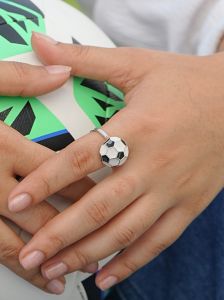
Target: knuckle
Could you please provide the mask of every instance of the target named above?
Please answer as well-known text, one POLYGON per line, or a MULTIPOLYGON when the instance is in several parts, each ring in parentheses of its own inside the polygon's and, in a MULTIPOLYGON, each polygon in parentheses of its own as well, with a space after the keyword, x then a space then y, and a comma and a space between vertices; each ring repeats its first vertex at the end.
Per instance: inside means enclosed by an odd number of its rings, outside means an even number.
POLYGON ((157 154, 154 158, 152 162, 152 164, 157 170, 159 169, 163 169, 167 168, 171 165, 173 164, 173 163, 176 159, 176 154, 171 151, 164 153, 164 152, 157 154))
POLYGON ((129 245, 136 240, 137 236, 136 231, 130 228, 122 228, 121 230, 117 230, 115 234, 115 241, 116 245, 120 246, 125 247, 129 245))
POLYGON ((150 253, 153 258, 158 256, 172 243, 163 242, 161 242, 157 244, 150 250, 150 253))
POLYGON ((13 245, 1 243, 0 246, 0 260, 4 262, 5 261, 17 260, 19 256, 20 248, 13 245))
POLYGON ((43 176, 42 175, 39 179, 41 184, 40 183, 42 192, 44 195, 50 195, 51 193, 51 186, 49 180, 48 180, 43 176))
MULTIPOLYGON (((91 51, 90 46, 84 46, 78 45, 74 45, 72 48, 72 56, 77 58, 77 62, 80 61, 85 61, 91 53, 91 51)), ((77 66, 78 68, 78 63, 77 66)), ((78 73, 78 70, 77 71, 78 73)))
POLYGON ((122 265, 127 274, 131 274, 136 272, 139 268, 139 266, 132 260, 125 258, 122 264, 122 265))
POLYGON ((27 84, 28 72, 26 66, 23 64, 15 62, 12 62, 11 65, 11 67, 13 71, 13 75, 17 80, 15 81, 19 82, 20 87, 19 96, 25 96, 26 88, 27 84))
POLYGON ((134 194, 138 185, 137 186, 136 178, 131 175, 125 175, 127 176, 123 176, 119 179, 111 190, 111 194, 114 199, 119 198, 122 196, 124 197, 130 195, 134 194))
POLYGON ((77 249, 73 252, 73 262, 77 262, 75 263, 79 269, 81 269, 88 265, 89 265, 90 262, 87 256, 85 255, 84 254, 81 250, 77 249))
POLYGON ((86 173, 89 173, 89 168, 91 157, 91 152, 87 149, 84 148, 84 146, 81 150, 80 147, 77 146, 73 151, 72 149, 71 158, 71 165, 75 178, 80 177, 82 177, 86 175, 86 173))
POLYGON ((197 217, 203 209, 204 205, 202 204, 204 204, 203 200, 205 199, 199 199, 199 197, 196 201, 192 201, 189 204, 184 206, 183 211, 184 217, 190 219, 190 220, 195 219, 196 215, 197 217))
POLYGON ((51 245, 51 248, 59 250, 64 249, 67 245, 67 243, 65 239, 61 236, 57 234, 50 234, 52 235, 48 235, 47 238, 49 245, 51 245))
POLYGON ((110 204, 109 206, 106 200, 102 200, 98 202, 94 201, 93 202, 86 210, 87 215, 87 219, 90 220, 90 223, 98 227, 101 226, 107 222, 110 214, 110 204))
POLYGON ((120 48, 114 49, 114 53, 122 57, 124 57, 123 64, 122 68, 114 68, 113 72, 110 77, 111 77, 112 82, 118 83, 118 84, 121 89, 122 90, 126 91, 130 91, 132 88, 136 86, 141 79, 142 75, 143 75, 141 71, 140 73, 135 69, 137 68, 133 69, 132 61, 138 62, 139 60, 139 54, 138 52, 136 56, 136 52, 131 49, 123 47, 120 48), (129 59, 126 58, 128 57, 129 59))

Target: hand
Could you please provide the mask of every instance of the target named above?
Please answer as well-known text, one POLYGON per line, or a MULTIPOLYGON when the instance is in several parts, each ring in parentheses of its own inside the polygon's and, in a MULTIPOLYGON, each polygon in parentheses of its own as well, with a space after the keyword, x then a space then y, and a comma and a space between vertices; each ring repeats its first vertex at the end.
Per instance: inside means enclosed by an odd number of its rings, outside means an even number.
MULTIPOLYGON (((6 266, 18 275, 44 291, 57 294, 63 291, 65 283, 64 277, 57 278, 56 280, 50 281, 41 275, 39 268, 29 271, 25 271, 21 266, 18 259, 19 253, 24 245, 24 243, 8 224, 8 219, 19 227, 32 235, 37 232, 40 228, 52 218, 58 214, 58 211, 46 202, 44 202, 39 205, 24 212, 16 214, 9 212, 7 202, 8 195, 12 188, 17 185, 16 175, 24 177, 45 160, 54 155, 53 151, 28 141, 28 140, 11 128, 0 122, 0 263, 6 266)), ((34 67, 29 65, 7 62, 0 62, 1 73, 0 80, 0 94, 5 95, 15 95, 30 96, 42 94, 58 87, 64 83, 70 77, 70 68, 61 66, 43 67, 34 67)), ((66 190, 61 193, 70 198, 78 198, 94 185, 89 179, 85 179, 76 186, 71 186, 66 190)))
MULTIPOLYGON (((98 261, 119 250, 125 249, 99 272, 96 280, 99 287, 103 290, 124 279, 158 255, 178 238, 186 228, 209 204, 223 187, 224 175, 224 101, 223 76, 224 56, 220 54, 208 57, 184 56, 140 49, 107 49, 67 45, 53 42, 36 34, 33 37, 33 46, 41 60, 48 64, 60 63, 72 66, 72 73, 81 76, 108 81, 124 91, 127 106, 102 127, 112 136, 118 135, 128 142, 130 150, 128 161, 121 167, 114 169, 112 174, 90 190, 80 200, 46 224, 20 252, 20 261, 24 268, 29 270, 42 264, 42 272, 45 278, 52 279, 98 261), (42 260, 31 260, 34 250, 41 256, 42 260)), ((9 209, 17 206, 22 199, 31 205, 35 205, 50 195, 102 167, 99 157, 99 148, 104 140, 98 133, 91 133, 76 141, 55 157, 51 158, 24 179, 11 193, 9 199, 9 209)))

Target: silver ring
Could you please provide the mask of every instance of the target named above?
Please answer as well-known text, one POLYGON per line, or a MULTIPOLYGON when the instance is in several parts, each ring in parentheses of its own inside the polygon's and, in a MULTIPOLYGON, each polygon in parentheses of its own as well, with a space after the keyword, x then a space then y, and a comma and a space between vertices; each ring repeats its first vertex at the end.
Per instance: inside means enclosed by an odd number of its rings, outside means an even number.
POLYGON ((123 140, 119 137, 115 137, 115 136, 111 137, 103 130, 101 128, 97 128, 91 131, 94 132, 98 132, 106 141, 101 145, 99 153, 100 153, 101 160, 103 164, 109 167, 117 167, 123 165, 126 161, 129 155, 129 149, 125 141, 123 140))

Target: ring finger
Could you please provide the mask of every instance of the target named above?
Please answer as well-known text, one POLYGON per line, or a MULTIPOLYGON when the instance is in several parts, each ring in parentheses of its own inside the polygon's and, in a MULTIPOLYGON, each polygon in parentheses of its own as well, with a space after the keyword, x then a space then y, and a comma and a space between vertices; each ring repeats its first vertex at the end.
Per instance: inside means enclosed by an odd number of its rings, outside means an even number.
POLYGON ((54 279, 63 274, 68 273, 85 268, 88 265, 105 258, 114 253, 129 246, 131 244, 158 220, 162 214, 169 208, 169 202, 163 199, 162 203, 168 203, 161 206, 161 201, 156 197, 146 195, 138 199, 102 228, 92 234, 74 245, 66 249, 47 262, 42 267, 42 272, 46 279, 54 279))

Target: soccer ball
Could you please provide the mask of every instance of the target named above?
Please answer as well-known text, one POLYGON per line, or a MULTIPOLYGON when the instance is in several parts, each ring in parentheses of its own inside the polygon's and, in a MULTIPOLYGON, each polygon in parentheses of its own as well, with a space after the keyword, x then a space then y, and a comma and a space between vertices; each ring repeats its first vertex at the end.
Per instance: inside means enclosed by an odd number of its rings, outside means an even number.
POLYGON ((110 167, 120 166, 124 164, 128 157, 129 152, 128 147, 124 141, 121 138, 117 137, 111 137, 100 147, 100 152, 103 164, 110 167))
MULTIPOLYGON (((124 107, 123 94, 108 83, 77 77, 69 80, 62 88, 49 94, 36 98, 0 97, 0 120, 17 130, 29 139, 55 151, 59 151, 75 140, 89 132, 93 129, 101 126, 116 113, 124 107)), ((59 41, 67 43, 76 43, 107 47, 115 47, 109 38, 91 21, 81 13, 59 0, 0 0, 0 59, 36 64, 40 64, 32 50, 30 40, 32 31, 46 33, 59 41)), ((42 300, 53 299, 54 296, 44 294, 21 279, 0 265, 0 278, 1 284, 0 299, 5 300, 18 299, 20 294, 22 299, 42 300)), ((76 299, 87 299, 87 293, 80 283, 87 275, 78 272, 69 276, 67 280, 67 287, 64 295, 57 297, 57 299, 67 300, 76 299)), ((110 160, 119 158, 122 163, 127 155, 125 148, 120 149, 116 140, 114 146, 104 155, 110 160), (116 155, 112 154, 112 148, 116 155)), ((93 176, 96 181, 102 178, 108 173, 102 170, 93 176)), ((57 208, 63 209, 62 202, 55 202, 57 208)), ((25 238, 25 233, 16 228, 19 235, 25 238)))

